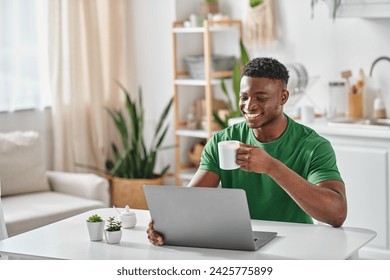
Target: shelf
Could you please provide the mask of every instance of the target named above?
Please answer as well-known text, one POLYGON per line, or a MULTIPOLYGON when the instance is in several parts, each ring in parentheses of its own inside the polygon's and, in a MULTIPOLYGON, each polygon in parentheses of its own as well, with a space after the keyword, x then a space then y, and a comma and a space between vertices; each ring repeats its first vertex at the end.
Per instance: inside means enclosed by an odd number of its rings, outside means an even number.
MULTIPOLYGON (((337 9, 336 17, 352 17, 373 18, 390 18, 390 0, 343 0, 338 10, 337 9)), ((330 4, 330 10, 333 11, 333 6, 334 5, 330 4)))
MULTIPOLYGON (((197 33, 203 33, 205 32, 205 28, 203 27, 176 27, 172 29, 174 33, 192 33, 190 34, 197 33)), ((221 23, 218 25, 210 26, 209 31, 211 32, 215 32, 228 31, 232 30, 236 28, 237 27, 229 25, 221 23)))
POLYGON ((190 129, 179 129, 176 131, 176 135, 186 137, 206 138, 208 137, 208 135, 207 131, 199 129, 198 130, 190 129))
MULTIPOLYGON (((189 77, 185 78, 184 77, 182 78, 175 79, 175 85, 180 85, 199 86, 205 86, 208 84, 206 80, 195 79, 187 78, 189 77)), ((221 80, 219 79, 213 79, 209 82, 213 85, 217 85, 221 84, 221 80)))
MULTIPOLYGON (((239 31, 231 33, 239 39, 242 34, 242 24, 240 20, 227 20, 221 21, 203 20, 203 27, 183 27, 184 21, 175 21, 172 26, 173 54, 173 65, 174 75, 173 80, 175 119, 175 143, 179 147, 176 151, 176 184, 180 185, 185 181, 191 180, 197 169, 182 164, 188 162, 188 159, 184 159, 186 151, 183 150, 195 139, 188 139, 190 138, 209 139, 215 132, 215 126, 213 120, 213 103, 215 99, 213 93, 215 86, 220 86, 222 79, 231 79, 233 75, 233 71, 214 71, 212 59, 213 52, 212 43, 216 43, 212 37, 214 32, 227 31, 239 31), (201 40, 204 49, 197 51, 203 54, 203 72, 205 77, 202 79, 191 79, 188 72, 181 68, 179 54, 182 58, 189 54, 190 50, 183 52, 178 52, 178 38, 182 33, 195 34, 196 40, 201 40), (182 114, 186 113, 181 106, 187 101, 194 101, 187 97, 181 98, 180 93, 187 91, 187 89, 179 86, 200 86, 205 88, 194 88, 187 92, 194 92, 201 93, 203 98, 200 104, 202 108, 201 113, 197 109, 197 121, 202 120, 202 124, 205 129, 190 129, 186 127, 186 123, 182 119, 182 114), (198 36, 197 33, 198 33, 204 36, 198 36), (185 144, 181 145, 182 140, 185 144)), ((226 46, 228 53, 230 47, 226 46)), ((204 75, 199 75, 195 77, 201 77, 204 75)))

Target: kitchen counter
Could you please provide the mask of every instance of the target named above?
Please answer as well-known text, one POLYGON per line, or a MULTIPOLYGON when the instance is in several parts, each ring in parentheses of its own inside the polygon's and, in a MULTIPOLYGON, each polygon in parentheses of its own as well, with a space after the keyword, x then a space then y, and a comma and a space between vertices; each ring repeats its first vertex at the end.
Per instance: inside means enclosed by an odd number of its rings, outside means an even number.
POLYGON ((314 122, 305 124, 330 141, 335 152, 337 160, 337 164, 346 187, 348 206, 348 214, 344 226, 359 227, 367 228, 378 232, 377 238, 362 248, 360 256, 369 259, 390 259, 390 213, 390 126, 386 125, 371 125, 357 122, 353 123, 328 122, 327 118, 316 118, 314 122))
POLYGON ((303 124, 314 129, 318 133, 323 135, 347 136, 352 137, 374 138, 377 139, 390 139, 390 126, 382 126, 358 124, 342 123, 329 123, 326 118, 316 118, 314 122, 310 123, 303 124))

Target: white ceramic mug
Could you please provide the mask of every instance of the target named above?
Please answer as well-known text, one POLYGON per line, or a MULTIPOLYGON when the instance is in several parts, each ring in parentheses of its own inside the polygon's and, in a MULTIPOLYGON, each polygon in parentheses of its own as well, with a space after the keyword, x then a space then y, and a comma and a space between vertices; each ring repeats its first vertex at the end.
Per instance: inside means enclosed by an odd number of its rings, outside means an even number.
POLYGON ((218 143, 219 163, 221 169, 228 170, 232 170, 237 169, 240 167, 236 162, 236 152, 240 145, 240 142, 235 140, 231 140, 227 141, 222 141, 218 143))

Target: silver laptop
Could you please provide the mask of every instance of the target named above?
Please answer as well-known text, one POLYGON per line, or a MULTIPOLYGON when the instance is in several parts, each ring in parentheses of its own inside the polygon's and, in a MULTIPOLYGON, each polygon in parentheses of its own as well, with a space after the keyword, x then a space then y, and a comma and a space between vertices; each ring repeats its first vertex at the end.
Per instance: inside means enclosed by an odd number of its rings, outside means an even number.
POLYGON ((197 187, 155 186, 144 186, 144 190, 151 217, 154 222, 154 228, 164 236, 164 245, 169 245, 226 249, 244 250, 253 251, 258 249, 273 239, 278 234, 275 232, 253 232, 252 229, 245 191, 240 189, 207 188, 197 187))

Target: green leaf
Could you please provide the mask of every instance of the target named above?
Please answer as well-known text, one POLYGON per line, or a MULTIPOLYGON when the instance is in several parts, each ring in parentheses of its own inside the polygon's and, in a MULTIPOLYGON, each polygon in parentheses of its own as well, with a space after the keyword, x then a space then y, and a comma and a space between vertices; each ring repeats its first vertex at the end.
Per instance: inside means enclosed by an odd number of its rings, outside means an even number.
POLYGON ((159 177, 163 177, 168 171, 170 167, 170 165, 167 165, 158 175, 159 177))
POLYGON ((242 40, 240 40, 240 46, 241 62, 242 66, 246 65, 250 60, 248 53, 245 46, 244 45, 242 40))
POLYGON ((233 91, 235 95, 235 110, 238 110, 239 106, 240 91, 241 73, 241 68, 239 63, 237 63, 234 65, 233 74, 233 82, 232 80, 233 87, 233 91))
POLYGON ((248 1, 250 2, 250 7, 254 8, 255 7, 259 5, 264 1, 262 0, 252 0, 248 1))
POLYGON ((225 121, 220 118, 217 113, 218 112, 213 111, 214 121, 223 129, 227 127, 228 127, 227 120, 227 118, 225 121))
POLYGON ((128 133, 125 121, 123 118, 122 114, 119 112, 115 112, 109 109, 106 109, 112 118, 120 134, 123 146, 126 148, 128 147, 128 133))
POLYGON ((226 87, 226 85, 224 79, 221 80, 221 85, 222 91, 226 97, 228 101, 228 109, 230 110, 234 110, 231 98, 226 87))
POLYGON ((167 125, 164 130, 160 137, 159 138, 154 148, 156 150, 160 147, 165 137, 169 127, 169 125, 167 125))
POLYGON ((121 138, 123 145, 123 150, 119 151, 118 147, 114 143, 112 146, 114 160, 108 165, 110 168, 110 173, 114 176, 125 178, 154 178, 153 174, 156 162, 156 155, 166 136, 169 126, 165 124, 168 115, 174 99, 172 97, 164 109, 155 130, 155 137, 153 137, 150 152, 146 148, 144 134, 144 114, 142 92, 141 86, 138 92, 138 102, 134 101, 129 93, 122 84, 118 82, 118 84, 125 97, 125 107, 124 109, 127 114, 128 119, 123 116, 122 112, 108 109, 107 110, 121 138))
MULTIPOLYGON (((171 107, 173 103, 173 98, 171 98, 169 102, 163 111, 162 115, 161 115, 158 123, 156 127, 154 138, 155 140, 156 138, 160 132, 161 129, 167 117, 171 107)), ((153 147, 152 148, 153 150, 153 147)))

